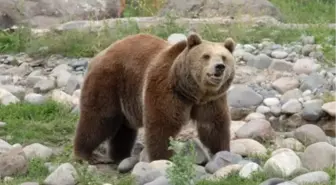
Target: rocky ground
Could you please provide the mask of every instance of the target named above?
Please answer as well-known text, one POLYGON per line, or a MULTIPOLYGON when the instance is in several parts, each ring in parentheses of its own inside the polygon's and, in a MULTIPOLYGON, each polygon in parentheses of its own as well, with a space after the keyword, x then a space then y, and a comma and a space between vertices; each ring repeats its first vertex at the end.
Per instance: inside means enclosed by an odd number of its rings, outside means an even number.
MULTIPOLYGON (((203 179, 213 180, 227 178, 231 172, 236 172, 241 179, 252 179, 253 173, 264 173, 267 177, 263 181, 254 184, 267 185, 277 185, 330 184, 335 183, 335 176, 325 170, 332 169, 335 174, 335 155, 336 151, 335 124, 336 105, 334 94, 336 87, 336 69, 323 66, 324 55, 319 44, 315 43, 315 38, 311 36, 303 36, 299 41, 284 45, 277 44, 268 39, 261 40, 260 43, 238 44, 234 53, 237 60, 237 75, 228 95, 232 118, 231 133, 231 152, 223 151, 208 159, 206 150, 194 140, 197 154, 196 181, 203 179)), ((83 75, 89 58, 65 58, 59 55, 54 55, 47 58, 33 59, 23 53, 13 55, 0 55, 0 103, 5 106, 13 103, 24 102, 36 105, 42 105, 50 99, 68 105, 72 107, 72 114, 78 113, 78 104, 83 75)), ((5 142, 7 136, 0 140, 0 176, 5 184, 15 180, 17 175, 27 173, 29 161, 39 157, 46 160, 55 155, 62 155, 60 151, 45 144, 35 143, 27 145, 23 144, 5 142)), ((166 169, 174 163, 162 160, 147 163, 142 151, 142 135, 140 135, 132 157, 123 161, 116 169, 120 172, 129 172, 136 177, 136 184, 147 185, 161 185, 168 184, 166 169)), ((44 163, 49 172, 45 177, 43 184, 52 185, 75 185, 78 181, 78 170, 69 157, 68 161, 56 166, 51 163, 44 163)), ((192 125, 188 125, 178 137, 182 141, 198 136, 192 125)), ((87 166, 89 172, 101 171, 104 166, 87 166)), ((28 179, 23 185, 39 185, 34 179, 28 179)), ((0 130, 10 126, 11 122, 0 122, 0 130)), ((168 39, 172 41, 180 38, 177 34, 168 39)))

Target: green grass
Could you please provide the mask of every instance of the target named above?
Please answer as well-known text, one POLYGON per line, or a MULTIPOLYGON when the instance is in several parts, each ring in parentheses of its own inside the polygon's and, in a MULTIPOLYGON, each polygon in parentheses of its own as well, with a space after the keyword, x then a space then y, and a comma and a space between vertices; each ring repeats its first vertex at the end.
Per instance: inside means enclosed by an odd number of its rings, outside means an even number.
POLYGON ((335 0, 268 0, 271 2, 277 7, 278 7, 284 16, 284 21, 290 23, 306 23, 310 24, 315 23, 315 24, 324 23, 335 23, 335 0))
POLYGON ((0 120, 7 123, 6 127, 0 129, 0 137, 5 139, 12 144, 17 143, 21 143, 30 144, 35 142, 39 142, 43 144, 52 144, 61 145, 65 143, 70 141, 74 128, 77 118, 77 116, 73 114, 69 114, 70 109, 57 103, 49 101, 45 104, 40 106, 36 105, 28 104, 12 104, 7 106, 1 105, 0 108, 0 120))
MULTIPOLYGON (((53 156, 49 159, 44 160, 40 159, 34 159, 29 162, 28 170, 27 174, 14 176, 14 180, 6 183, 0 181, 0 185, 17 185, 24 182, 32 181, 41 183, 50 173, 45 165, 46 161, 56 166, 60 164, 68 162, 74 165, 78 173, 78 185, 93 185, 105 183, 110 183, 116 185, 133 185, 133 178, 128 175, 121 175, 113 171, 110 173, 92 173, 87 171, 88 167, 87 163, 81 164, 77 163, 73 160, 72 151, 72 140, 75 130, 75 126, 79 116, 71 113, 69 108, 53 101, 49 101, 42 105, 34 105, 26 103, 13 104, 6 106, 0 106, 0 120, 7 123, 5 127, 0 129, 0 136, 11 144, 18 143, 24 146, 36 142, 49 146, 57 147, 61 150, 60 154, 53 156)), ((264 173, 256 173, 252 179, 242 179, 236 173, 232 173, 228 178, 212 182, 208 181, 201 181, 197 185, 230 185, 234 184, 247 185, 257 185, 268 178, 264 173)), ((174 169, 172 174, 173 178, 176 171, 181 176, 180 172, 185 173, 190 173, 185 167, 191 164, 181 161, 177 156, 173 159, 181 162, 175 164, 182 164, 184 169, 174 169)), ((335 183, 335 168, 325 169, 329 174, 333 183, 335 183)), ((259 158, 262 164, 270 157, 268 156, 250 156, 253 158, 259 158)))

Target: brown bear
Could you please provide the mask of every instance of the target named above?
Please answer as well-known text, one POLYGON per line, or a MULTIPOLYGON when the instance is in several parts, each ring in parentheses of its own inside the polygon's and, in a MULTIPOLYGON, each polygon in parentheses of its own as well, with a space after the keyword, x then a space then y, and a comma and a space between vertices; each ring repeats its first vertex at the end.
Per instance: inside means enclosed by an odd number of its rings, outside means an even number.
POLYGON ((145 133, 145 146, 150 161, 162 159, 169 159, 173 152, 169 148, 169 137, 174 137, 178 134, 182 126, 192 119, 197 125, 197 130, 200 140, 209 150, 213 154, 225 150, 230 151, 230 116, 226 93, 235 77, 235 62, 233 54, 235 43, 230 37, 222 42, 211 42, 203 39, 196 33, 191 33, 186 39, 175 44, 170 44, 166 41, 158 37, 146 34, 140 34, 129 36, 114 43, 94 58, 90 65, 83 83, 80 100, 80 116, 74 141, 74 154, 78 160, 86 160, 92 164, 102 162, 92 153, 104 140, 109 139, 110 158, 117 163, 130 156, 139 128, 143 126, 145 133))

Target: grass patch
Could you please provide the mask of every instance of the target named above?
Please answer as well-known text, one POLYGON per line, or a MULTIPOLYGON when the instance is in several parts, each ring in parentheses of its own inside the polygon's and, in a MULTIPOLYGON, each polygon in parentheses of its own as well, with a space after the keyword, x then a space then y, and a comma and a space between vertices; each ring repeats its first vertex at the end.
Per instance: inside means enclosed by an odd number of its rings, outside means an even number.
MULTIPOLYGON (((165 22, 158 26, 152 27, 145 30, 140 30, 136 24, 132 21, 128 24, 120 24, 114 29, 105 28, 101 31, 96 32, 86 31, 78 31, 74 30, 60 33, 51 32, 39 37, 35 36, 28 31, 23 29, 13 33, 0 33, 0 53, 12 53, 25 52, 34 57, 48 56, 54 54, 60 54, 69 57, 91 57, 117 40, 129 35, 140 33, 147 33, 155 35, 165 39, 171 34, 176 32, 185 33, 189 31, 184 27, 177 25, 172 18, 168 18, 165 22)), ((233 37, 238 43, 260 43, 263 38, 268 38, 279 44, 288 44, 295 41, 299 41, 302 35, 310 35, 315 36, 317 43, 322 45, 322 49, 326 59, 326 63, 335 64, 335 30, 327 28, 321 27, 316 28, 312 27, 304 29, 294 29, 286 30, 279 28, 268 27, 258 28, 253 28, 242 25, 221 26, 209 25, 205 25, 199 32, 203 38, 213 41, 221 41, 228 36, 233 37)))
POLYGON ((70 141, 71 137, 73 134, 75 125, 77 120, 77 116, 73 114, 69 114, 70 108, 61 105, 52 101, 48 101, 43 105, 35 105, 23 103, 17 104, 13 104, 6 106, 0 104, 0 120, 7 123, 5 127, 0 129, 0 138, 4 138, 8 142, 13 144, 18 143, 30 144, 36 142, 43 144, 50 145, 57 145, 59 146, 70 141))
POLYGON ((335 23, 335 0, 268 0, 280 9, 284 17, 284 21, 290 23, 305 23, 310 24, 315 23, 313 24, 326 23, 335 23))

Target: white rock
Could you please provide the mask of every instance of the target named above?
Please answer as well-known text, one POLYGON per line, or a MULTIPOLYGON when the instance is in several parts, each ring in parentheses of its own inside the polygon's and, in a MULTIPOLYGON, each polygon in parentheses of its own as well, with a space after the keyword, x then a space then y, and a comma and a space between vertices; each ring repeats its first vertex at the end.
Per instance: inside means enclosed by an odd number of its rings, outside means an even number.
POLYGON ((323 110, 329 114, 330 115, 334 117, 335 117, 336 113, 336 101, 332 101, 334 102, 330 102, 323 104, 322 109, 323 110))
POLYGON ((45 179, 43 183, 46 185, 73 185, 77 184, 77 179, 78 175, 76 169, 69 163, 66 163, 62 164, 57 168, 45 179))
POLYGON ((290 99, 290 100, 283 104, 282 108, 282 112, 286 113, 293 114, 300 112, 303 108, 302 104, 297 100, 295 99, 290 99))
POLYGON ((239 176, 243 178, 250 178, 253 172, 256 172, 262 170, 262 169, 258 164, 253 162, 250 162, 246 164, 240 169, 239 174, 239 176))
POLYGON ((6 105, 12 104, 13 103, 17 103, 21 101, 11 93, 8 91, 4 89, 0 88, 0 100, 1 104, 6 105))
POLYGON ((264 104, 269 107, 274 106, 276 106, 280 104, 280 100, 277 98, 265 98, 263 101, 264 104))
POLYGON ((71 95, 69 95, 66 93, 58 89, 56 89, 52 91, 51 95, 51 99, 55 101, 63 104, 70 105, 70 106, 73 105, 73 99, 71 95))
POLYGON ((232 139, 236 137, 236 132, 245 124, 247 123, 243 121, 232 121, 230 125, 231 140, 232 139))
POLYGON ((0 154, 8 152, 12 147, 12 145, 11 145, 5 141, 1 139, 0 140, 0 154))
POLYGON ((298 74, 309 74, 313 71, 314 63, 313 59, 305 57, 305 58, 298 59, 294 64, 293 66, 293 70, 298 74))
POLYGON ((329 174, 323 171, 313 171, 315 172, 311 172, 304 174, 303 174, 292 179, 292 182, 294 182, 299 185, 326 185, 330 184, 330 178, 329 174))
POLYGON ((166 173, 166 169, 172 166, 173 164, 173 163, 167 160, 158 160, 154 161, 153 160, 150 164, 149 162, 149 166, 155 169, 158 169, 161 173, 163 175, 167 174, 166 173))
POLYGON ((242 165, 238 164, 231 164, 233 165, 229 165, 221 168, 214 173, 213 176, 214 179, 219 178, 224 178, 228 177, 231 173, 238 171, 242 168, 242 165))
POLYGON ((0 120, 0 128, 2 128, 6 126, 8 124, 5 122, 1 122, 0 120))
POLYGON ((265 115, 257 112, 253 112, 253 113, 248 114, 245 119, 246 122, 247 120, 247 122, 252 120, 259 119, 266 119, 265 115))
POLYGON ((24 100, 32 104, 41 104, 45 103, 47 99, 42 95, 40 94, 34 93, 30 93, 26 95, 25 94, 24 100))
POLYGON ((41 144, 37 143, 34 143, 24 147, 23 150, 28 159, 39 158, 46 159, 50 157, 53 153, 52 149, 49 148, 41 144))
POLYGON ((71 73, 66 70, 60 70, 57 74, 56 81, 57 87, 63 87, 67 85, 67 83, 69 80, 71 76, 71 73))
POLYGON ((270 108, 266 106, 261 105, 257 107, 256 112, 262 114, 266 114, 270 112, 272 110, 270 108))
POLYGON ((230 144, 231 152, 234 153, 246 156, 249 155, 266 155, 267 151, 265 147, 257 141, 256 141, 252 139, 236 139, 231 141, 230 140, 230 144))
POLYGON ((302 166, 300 159, 295 153, 295 152, 289 149, 281 149, 278 151, 273 152, 274 154, 271 158, 267 160, 264 166, 264 171, 268 172, 267 173, 272 175, 272 177, 279 177, 281 178, 288 177, 302 166))

